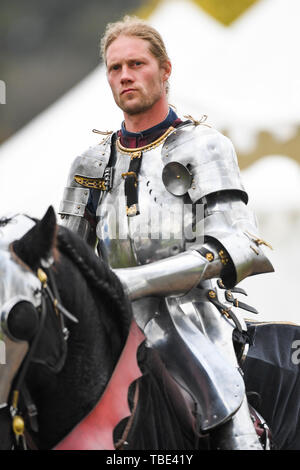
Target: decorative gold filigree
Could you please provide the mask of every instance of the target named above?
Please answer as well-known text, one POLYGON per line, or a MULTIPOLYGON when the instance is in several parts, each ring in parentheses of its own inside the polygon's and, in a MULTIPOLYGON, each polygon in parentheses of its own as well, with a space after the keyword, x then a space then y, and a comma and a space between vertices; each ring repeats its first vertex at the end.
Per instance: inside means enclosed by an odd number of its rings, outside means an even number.
POLYGON ((103 179, 99 178, 92 178, 84 177, 77 175, 75 175, 74 178, 75 181, 79 184, 84 187, 95 189, 99 189, 105 191, 106 191, 106 187, 105 182, 103 179))

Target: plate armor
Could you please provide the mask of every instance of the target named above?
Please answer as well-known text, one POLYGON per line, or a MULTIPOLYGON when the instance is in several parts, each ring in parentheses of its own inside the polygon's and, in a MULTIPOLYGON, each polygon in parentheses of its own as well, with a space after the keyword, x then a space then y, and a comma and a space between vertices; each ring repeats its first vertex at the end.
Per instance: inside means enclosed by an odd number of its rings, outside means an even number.
POLYGON ((113 146, 117 156, 113 169, 109 167, 111 148, 111 136, 76 159, 71 169, 68 183, 60 209, 64 225, 78 232, 88 240, 89 234, 88 223, 84 217, 90 187, 101 191, 97 212, 97 228, 98 250, 120 278, 131 299, 136 321, 145 334, 148 346, 156 349, 173 377, 191 396, 197 407, 201 432, 212 431, 225 422, 226 440, 228 448, 260 448, 251 420, 245 418, 247 407, 244 384, 232 338, 233 330, 246 333, 246 324, 233 311, 232 306, 241 306, 233 296, 234 287, 247 276, 273 271, 273 267, 260 246, 266 243, 258 236, 255 218, 247 206, 248 197, 242 184, 235 151, 230 140, 209 126, 195 122, 188 122, 176 128, 170 128, 156 141, 144 147, 133 149, 123 148, 118 139, 113 146), (132 189, 138 195, 133 205, 126 191, 126 181, 133 176, 132 189), (137 160, 139 164, 139 172, 130 171, 137 160))

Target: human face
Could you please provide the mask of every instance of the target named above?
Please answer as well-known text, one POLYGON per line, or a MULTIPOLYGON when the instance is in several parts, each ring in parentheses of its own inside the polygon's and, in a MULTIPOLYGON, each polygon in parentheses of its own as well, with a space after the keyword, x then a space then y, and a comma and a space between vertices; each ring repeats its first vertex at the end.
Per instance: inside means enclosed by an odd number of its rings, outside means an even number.
POLYGON ((168 64, 163 68, 149 50, 149 45, 148 41, 132 36, 121 35, 111 43, 107 50, 106 56, 107 70, 107 77, 116 103, 123 111, 129 115, 134 115, 143 113, 149 110, 160 100, 166 99, 165 85, 164 85, 170 74, 170 66, 168 64))

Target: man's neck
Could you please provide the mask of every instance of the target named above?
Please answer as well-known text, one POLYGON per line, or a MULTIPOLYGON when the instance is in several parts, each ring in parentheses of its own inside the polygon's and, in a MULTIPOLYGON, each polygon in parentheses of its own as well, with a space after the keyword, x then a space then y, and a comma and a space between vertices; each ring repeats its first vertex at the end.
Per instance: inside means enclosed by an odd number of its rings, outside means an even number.
POLYGON ((140 114, 130 115, 124 112, 124 121, 125 127, 127 131, 137 133, 155 126, 165 119, 168 114, 169 110, 167 101, 161 102, 159 101, 153 105, 150 109, 140 114))

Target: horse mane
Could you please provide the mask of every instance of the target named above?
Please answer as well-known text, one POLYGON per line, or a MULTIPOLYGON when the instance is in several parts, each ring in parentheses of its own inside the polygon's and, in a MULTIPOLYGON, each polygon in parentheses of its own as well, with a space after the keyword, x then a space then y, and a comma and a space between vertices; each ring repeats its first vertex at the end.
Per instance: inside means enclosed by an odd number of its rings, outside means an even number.
POLYGON ((119 279, 109 266, 109 265, 96 255, 92 248, 86 243, 75 233, 60 225, 57 234, 57 246, 58 250, 69 258, 75 264, 86 280, 89 286, 93 291, 93 295, 98 299, 99 303, 105 302, 109 305, 110 311, 110 315, 115 322, 116 327, 125 341, 129 332, 132 316, 132 310, 130 302, 119 279))

